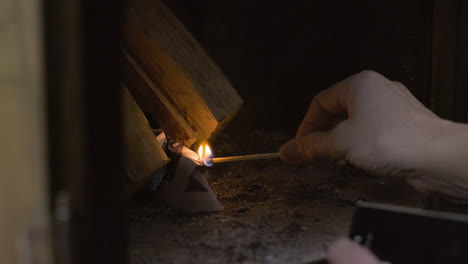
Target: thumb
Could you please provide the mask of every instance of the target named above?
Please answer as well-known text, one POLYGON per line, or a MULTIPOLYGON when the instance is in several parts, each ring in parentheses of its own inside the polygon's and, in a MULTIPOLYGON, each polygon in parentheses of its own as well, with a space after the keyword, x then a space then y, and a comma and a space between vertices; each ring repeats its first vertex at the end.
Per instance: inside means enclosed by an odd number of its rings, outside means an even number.
POLYGON ((313 132, 298 138, 293 139, 289 141, 282 146, 279 151, 280 158, 286 163, 295 164, 300 164, 315 161, 322 158, 327 158, 336 159, 340 156, 338 151, 337 151, 333 133, 329 131, 326 132, 322 131, 315 131, 313 132))

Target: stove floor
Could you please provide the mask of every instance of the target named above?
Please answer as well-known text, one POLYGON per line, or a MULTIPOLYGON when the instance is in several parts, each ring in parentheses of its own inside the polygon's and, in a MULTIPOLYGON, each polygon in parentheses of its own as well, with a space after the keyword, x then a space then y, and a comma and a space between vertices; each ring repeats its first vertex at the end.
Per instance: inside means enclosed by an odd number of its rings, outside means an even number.
POLYGON ((414 191, 403 182, 388 182, 346 165, 337 165, 325 163, 302 167, 282 165, 280 161, 251 161, 246 162, 219 164, 203 172, 226 210, 216 213, 183 213, 177 212, 150 198, 136 199, 129 204, 130 232, 130 251, 132 264, 168 263, 304 263, 324 257, 328 246, 340 236, 346 236, 352 219, 354 203, 358 200, 364 200, 422 207, 427 199, 414 191))

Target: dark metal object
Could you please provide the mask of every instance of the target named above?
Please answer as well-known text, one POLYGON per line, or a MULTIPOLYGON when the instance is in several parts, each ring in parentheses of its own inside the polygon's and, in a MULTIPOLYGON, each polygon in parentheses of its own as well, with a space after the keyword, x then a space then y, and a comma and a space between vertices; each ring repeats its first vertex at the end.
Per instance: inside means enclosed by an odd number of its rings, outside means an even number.
POLYGON ((465 247, 468 243, 468 216, 457 214, 432 211, 414 208, 387 205, 363 202, 359 202, 354 217, 350 235, 353 240, 369 248, 382 260, 395 264, 423 263, 427 264, 446 263, 459 264, 468 262, 468 252, 465 247))
MULTIPOLYGON (((468 215, 449 213, 413 208, 365 202, 358 202, 351 229, 350 238, 368 248, 383 261, 394 264, 410 264, 419 263, 432 264, 449 263, 454 264, 468 263, 468 252, 465 247, 468 243, 468 215)), ((325 258, 308 264, 324 264, 329 263, 325 258)))
POLYGON ((71 212, 70 227, 71 240, 63 243, 71 243, 71 263, 76 264, 108 263, 119 264, 127 263, 127 230, 123 205, 124 193, 124 177, 122 143, 121 84, 119 71, 120 25, 122 1, 68 1, 52 0, 44 2, 46 43, 46 69, 48 96, 50 170, 52 178, 51 197, 55 197, 58 190, 66 190, 70 195, 70 208, 71 212))

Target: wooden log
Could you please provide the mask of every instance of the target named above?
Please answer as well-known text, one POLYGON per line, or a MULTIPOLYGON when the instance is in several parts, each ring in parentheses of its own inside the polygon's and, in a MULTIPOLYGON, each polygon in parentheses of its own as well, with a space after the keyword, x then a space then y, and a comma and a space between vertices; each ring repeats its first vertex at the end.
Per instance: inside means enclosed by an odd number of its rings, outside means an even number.
POLYGON ((125 167, 128 177, 128 181, 125 188, 127 196, 129 196, 144 185, 149 182, 156 173, 169 162, 169 159, 160 145, 157 141, 143 113, 127 89, 123 87, 124 128, 124 141, 126 149, 125 154, 125 167))
POLYGON ((162 127, 167 135, 171 135, 171 138, 184 145, 189 146, 196 140, 196 133, 180 114, 178 111, 148 76, 134 60, 125 50, 122 50, 123 60, 122 59, 123 75, 124 82, 131 85, 132 89, 129 90, 132 95, 138 103, 140 107, 150 120, 156 120, 162 127))
POLYGON ((145 105, 144 111, 159 117, 163 130, 168 127, 167 120, 164 121, 162 116, 169 112, 180 117, 172 119, 172 131, 167 131, 168 136, 182 138, 184 142, 189 144, 199 139, 206 139, 219 127, 226 122, 235 114, 242 104, 242 100, 220 69, 182 24, 160 0, 130 0, 123 28, 123 46, 128 52, 126 61, 133 60, 132 67, 139 66, 138 74, 148 76, 144 78, 146 85, 140 82, 136 84, 127 79, 126 84, 133 94, 154 94, 150 96, 136 96, 140 105, 145 105), (166 112, 161 112, 161 105, 165 106, 166 112), (162 94, 165 99, 160 99, 162 94), (159 98, 160 102, 154 100, 159 98))

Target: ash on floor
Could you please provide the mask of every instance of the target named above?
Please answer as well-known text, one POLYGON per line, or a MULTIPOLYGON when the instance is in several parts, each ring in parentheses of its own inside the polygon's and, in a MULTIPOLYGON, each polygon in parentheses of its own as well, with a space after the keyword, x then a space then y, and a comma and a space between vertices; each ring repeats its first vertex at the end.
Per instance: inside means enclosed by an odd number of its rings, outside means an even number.
MULTIPOLYGON (((354 204, 358 200, 374 201, 421 207, 425 200, 423 196, 415 192, 401 180, 393 182, 367 174, 348 165, 338 165, 328 162, 315 164, 308 166, 290 166, 282 164, 279 160, 259 160, 220 164, 204 170, 204 174, 226 210, 209 214, 205 213, 187 214, 176 212, 150 197, 136 198, 129 203, 130 237, 131 264, 168 263, 303 263, 321 258, 325 255, 327 247, 340 236, 346 236, 352 217, 354 204)), ((237 131, 219 138, 211 144, 218 155, 237 155, 275 151, 288 138, 281 134, 262 131, 251 131, 247 137, 245 131, 237 131)))

